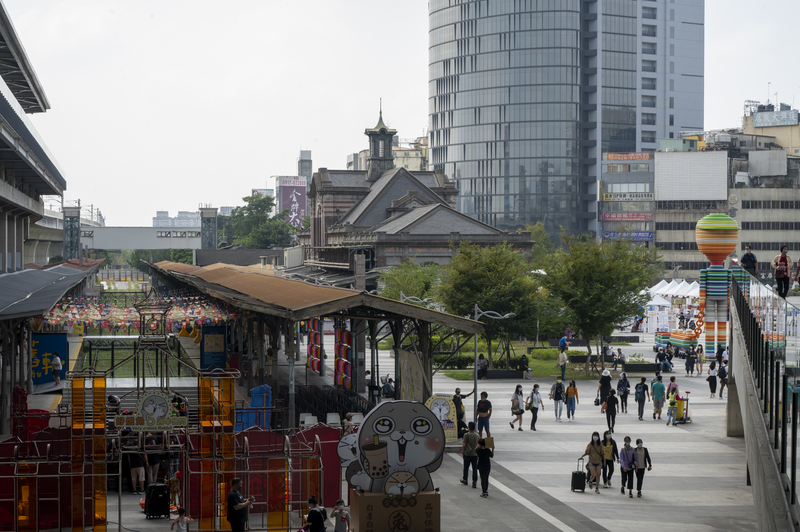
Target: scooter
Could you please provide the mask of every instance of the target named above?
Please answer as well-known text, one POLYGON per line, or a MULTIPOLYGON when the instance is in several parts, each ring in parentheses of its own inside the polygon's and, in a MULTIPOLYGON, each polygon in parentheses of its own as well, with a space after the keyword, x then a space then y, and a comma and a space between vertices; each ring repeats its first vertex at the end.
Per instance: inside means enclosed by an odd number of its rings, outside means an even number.
POLYGON ((379 377, 382 385, 381 390, 381 395, 385 398, 394 398, 395 391, 394 382, 392 378, 391 379, 388 374, 384 377, 379 377))

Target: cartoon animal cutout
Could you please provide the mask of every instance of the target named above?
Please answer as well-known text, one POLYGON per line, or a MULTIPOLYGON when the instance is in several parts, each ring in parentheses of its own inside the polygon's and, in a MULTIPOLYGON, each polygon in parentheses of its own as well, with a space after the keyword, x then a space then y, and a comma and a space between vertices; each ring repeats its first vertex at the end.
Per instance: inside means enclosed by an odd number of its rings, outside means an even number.
POLYGON ((356 433, 350 433, 343 436, 340 440, 337 447, 337 453, 340 459, 342 466, 345 467, 349 466, 352 462, 356 461, 358 456, 357 435, 356 433))
POLYGON ((392 474, 387 480, 385 486, 385 493, 388 495, 415 495, 419 490, 419 483, 416 478, 410 473, 406 471, 399 471, 392 474))
POLYGON ((433 413, 421 403, 410 401, 384 401, 367 414, 358 431, 358 463, 361 467, 348 466, 346 477, 351 486, 355 487, 354 480, 366 491, 378 493, 408 494, 412 492, 428 491, 433 489, 430 473, 442 464, 445 442, 444 432, 440 423, 433 413), (370 477, 369 489, 363 487, 364 475, 370 477), (402 471, 403 475, 391 476, 402 471))
POLYGON ((169 410, 169 404, 165 398, 158 396, 151 396, 145 399, 142 409, 144 413, 149 414, 155 419, 161 419, 167 417, 169 410))

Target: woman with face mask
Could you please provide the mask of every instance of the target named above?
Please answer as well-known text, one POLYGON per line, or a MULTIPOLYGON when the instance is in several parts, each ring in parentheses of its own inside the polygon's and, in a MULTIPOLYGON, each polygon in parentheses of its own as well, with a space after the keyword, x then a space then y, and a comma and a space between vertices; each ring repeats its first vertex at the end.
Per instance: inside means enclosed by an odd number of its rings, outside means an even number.
POLYGON ((634 473, 637 467, 635 450, 631 446, 631 439, 629 436, 625 436, 624 441, 624 445, 619 454, 619 460, 622 478, 621 483, 621 492, 624 496, 626 484, 629 491, 629 498, 633 497, 632 493, 634 473))
POLYGON ((642 498, 642 491, 643 479, 645 474, 645 470, 649 471, 652 469, 652 465, 649 453, 646 447, 644 447, 642 439, 637 439, 635 452, 636 456, 636 466, 637 488, 637 497, 642 498))
POLYGON ((604 488, 609 488, 612 486, 611 479, 614 473, 614 465, 615 461, 619 461, 619 455, 616 441, 611 436, 610 432, 606 431, 604 435, 603 444, 604 448, 603 473, 604 488))
POLYGON ((789 283, 793 262, 788 253, 788 246, 784 245, 780 247, 782 252, 774 257, 771 264, 775 271, 775 277, 777 285, 777 291, 779 296, 785 299, 789 289, 789 283))
POLYGON ((584 456, 588 456, 588 467, 592 477, 589 479, 590 488, 594 482, 595 489, 595 493, 599 493, 599 483, 600 475, 605 453, 605 448, 602 442, 601 443, 599 433, 595 431, 592 435, 592 439, 586 448, 584 454, 580 456, 578 460, 582 459, 584 456))
POLYGON ((531 425, 531 430, 536 431, 535 425, 538 419, 538 411, 541 405, 543 406, 541 395, 539 391, 539 384, 534 384, 532 392, 528 396, 526 400, 526 408, 531 411, 532 416, 531 425))
POLYGON ((511 428, 514 429, 514 423, 518 421, 518 430, 523 432, 522 425, 522 419, 524 411, 523 409, 524 399, 523 393, 521 385, 517 385, 514 392, 511 397, 511 404, 512 402, 511 410, 514 417, 510 423, 511 428))

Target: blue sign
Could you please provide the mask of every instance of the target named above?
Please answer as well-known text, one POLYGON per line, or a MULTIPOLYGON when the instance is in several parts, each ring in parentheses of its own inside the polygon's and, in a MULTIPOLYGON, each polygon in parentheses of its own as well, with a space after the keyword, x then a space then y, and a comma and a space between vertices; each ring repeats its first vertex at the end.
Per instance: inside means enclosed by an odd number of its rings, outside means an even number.
POLYGON ((32 335, 31 360, 32 382, 35 385, 50 383, 54 383, 51 364, 53 354, 57 352, 62 364, 60 378, 64 380, 67 371, 69 358, 67 334, 63 333, 51 334, 43 334, 37 333, 32 335))
POLYGON ((636 232, 624 232, 606 231, 602 233, 604 240, 621 240, 644 241, 652 241, 654 238, 654 232, 650 231, 636 232))
POLYGON ((227 329, 226 326, 203 326, 201 329, 201 368, 205 370, 218 368, 225 369, 227 364, 226 349, 226 333, 227 329))

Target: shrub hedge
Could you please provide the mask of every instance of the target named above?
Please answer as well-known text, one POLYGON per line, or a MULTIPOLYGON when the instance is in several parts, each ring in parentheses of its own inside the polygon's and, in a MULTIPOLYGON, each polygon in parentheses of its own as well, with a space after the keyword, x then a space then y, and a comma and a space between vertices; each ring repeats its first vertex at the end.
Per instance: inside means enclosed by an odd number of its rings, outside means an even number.
MULTIPOLYGON (((451 358, 445 365, 443 369, 459 369, 472 368, 474 364, 474 353, 458 353, 451 358)), ((530 362, 534 360, 540 360, 557 361, 559 352, 557 348, 549 349, 538 349, 533 352, 532 355, 527 357, 530 362)), ((433 358, 434 367, 438 367, 447 359, 448 355, 444 354, 436 354, 433 358)), ((494 360, 494 369, 506 369, 505 357, 494 360)), ((511 365, 514 369, 522 355, 510 357, 511 365)), ((568 350, 567 355, 585 354, 585 351, 575 350, 568 350)))

